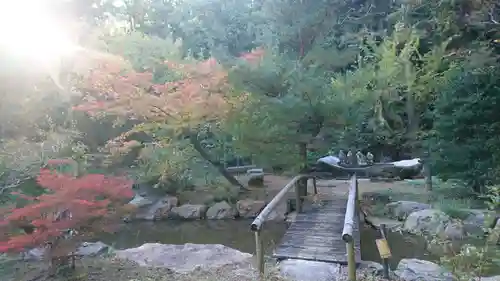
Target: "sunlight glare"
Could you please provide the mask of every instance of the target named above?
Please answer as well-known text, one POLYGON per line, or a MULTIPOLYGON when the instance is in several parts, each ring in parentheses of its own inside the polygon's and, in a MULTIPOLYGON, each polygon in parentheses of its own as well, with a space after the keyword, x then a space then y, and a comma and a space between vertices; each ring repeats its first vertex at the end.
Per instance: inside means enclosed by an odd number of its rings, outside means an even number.
POLYGON ((13 55, 28 59, 34 62, 49 63, 60 60, 63 57, 71 54, 76 50, 76 46, 72 42, 62 27, 62 23, 58 23, 46 10, 43 5, 44 1, 36 0, 5 0, 0 2, 0 47, 13 55))

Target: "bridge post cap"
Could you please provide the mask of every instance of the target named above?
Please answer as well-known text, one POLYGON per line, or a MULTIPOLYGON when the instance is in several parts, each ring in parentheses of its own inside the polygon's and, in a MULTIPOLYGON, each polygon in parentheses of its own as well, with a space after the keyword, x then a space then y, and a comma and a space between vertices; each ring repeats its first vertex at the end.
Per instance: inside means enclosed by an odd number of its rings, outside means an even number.
POLYGON ((257 223, 252 223, 250 229, 251 227, 252 232, 253 230, 254 232, 259 230, 260 229, 260 225, 256 224, 257 223))
POLYGON ((346 242, 346 243, 348 242, 352 242, 353 240, 353 239, 352 235, 347 234, 343 234, 342 236, 342 240, 346 242))

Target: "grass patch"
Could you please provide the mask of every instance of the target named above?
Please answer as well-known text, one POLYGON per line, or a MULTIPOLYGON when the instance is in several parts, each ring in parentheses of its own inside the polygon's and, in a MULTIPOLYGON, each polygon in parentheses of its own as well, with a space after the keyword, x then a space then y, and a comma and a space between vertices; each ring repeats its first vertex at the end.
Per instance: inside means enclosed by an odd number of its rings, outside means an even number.
MULTIPOLYGON (((377 193, 386 197, 390 197, 392 202, 401 201, 411 201, 429 204, 434 208, 441 210, 451 217, 462 220, 468 217, 471 213, 468 209, 486 209, 487 207, 484 201, 479 199, 472 189, 456 181, 450 181, 444 182, 433 178, 433 190, 429 191, 423 190, 423 181, 412 180, 399 183, 403 188, 393 189, 390 188, 386 190, 377 191, 377 193)), ((370 207, 371 211, 374 216, 385 216, 385 203, 375 201, 370 207)))

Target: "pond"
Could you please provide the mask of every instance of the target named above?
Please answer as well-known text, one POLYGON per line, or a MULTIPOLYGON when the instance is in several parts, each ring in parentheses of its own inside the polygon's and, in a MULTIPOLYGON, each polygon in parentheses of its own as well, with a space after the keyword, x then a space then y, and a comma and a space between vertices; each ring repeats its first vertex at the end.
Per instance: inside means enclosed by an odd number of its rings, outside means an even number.
MULTIPOLYGON (((170 221, 158 222, 138 222, 125 224, 117 234, 101 237, 102 241, 118 249, 137 247, 145 243, 182 244, 186 243, 207 244, 220 244, 249 253, 255 253, 254 237, 249 228, 251 220, 228 220, 224 221, 205 221, 183 222, 170 221)), ((437 257, 432 256, 426 250, 424 238, 402 235, 398 233, 389 233, 388 238, 393 257, 390 262, 391 268, 395 268, 402 258, 414 258, 428 260, 436 260, 437 257)), ((362 260, 381 262, 375 243, 378 232, 371 228, 364 225, 361 231, 362 260)), ((287 226, 286 222, 272 222, 265 225, 263 232, 263 237, 266 254, 271 255, 274 248, 280 241, 286 230, 287 226)))

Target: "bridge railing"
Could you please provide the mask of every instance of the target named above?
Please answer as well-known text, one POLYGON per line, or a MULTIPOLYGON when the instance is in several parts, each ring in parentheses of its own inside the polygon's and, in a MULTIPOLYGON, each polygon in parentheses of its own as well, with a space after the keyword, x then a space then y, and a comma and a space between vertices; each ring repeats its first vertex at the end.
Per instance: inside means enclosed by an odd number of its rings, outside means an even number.
MULTIPOLYGON (((307 179, 313 179, 314 193, 317 193, 316 182, 314 175, 305 174, 294 177, 267 205, 254 220, 251 225, 251 230, 254 232, 256 248, 257 267, 262 276, 265 271, 264 252, 263 241, 261 236, 261 232, 266 221, 271 212, 277 207, 291 190, 295 188, 296 211, 301 213, 302 209, 304 190, 307 196, 307 179)), ((355 226, 359 217, 358 179, 355 172, 351 171, 352 175, 350 178, 349 192, 344 221, 344 226, 342 234, 342 238, 346 243, 346 248, 348 259, 348 275, 350 281, 356 281, 356 269, 355 248, 353 235, 355 226)))
POLYGON ((353 236, 354 231, 354 227, 359 219, 359 208, 358 185, 358 181, 355 172, 350 178, 349 192, 344 220, 344 225, 342 235, 342 239, 346 242, 346 247, 348 266, 348 281, 356 281, 356 269, 355 248, 353 236))
POLYGON ((302 200, 304 200, 303 196, 307 194, 307 183, 308 179, 313 179, 314 193, 317 193, 316 182, 316 178, 311 175, 298 175, 291 180, 267 205, 254 220, 251 225, 251 229, 254 233, 256 246, 257 268, 262 276, 265 270, 264 251, 263 242, 261 236, 261 232, 266 221, 270 213, 285 199, 287 194, 295 187, 295 199, 297 212, 302 212, 302 200))

